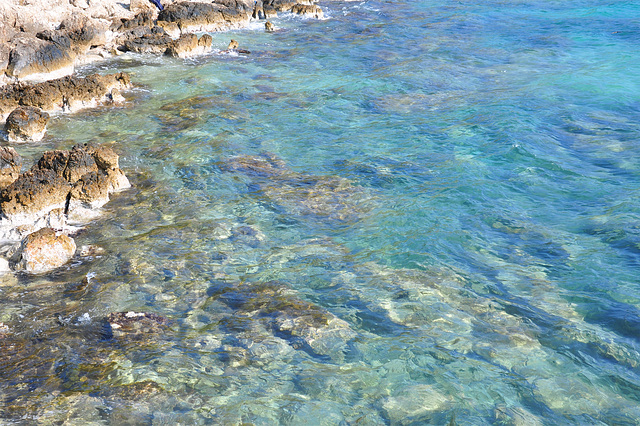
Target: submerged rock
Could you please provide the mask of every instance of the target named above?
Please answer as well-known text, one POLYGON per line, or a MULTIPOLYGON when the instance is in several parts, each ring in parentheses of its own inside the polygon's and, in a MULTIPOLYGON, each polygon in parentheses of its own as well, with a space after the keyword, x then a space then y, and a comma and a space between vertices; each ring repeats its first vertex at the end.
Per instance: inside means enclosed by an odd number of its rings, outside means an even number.
POLYGON ((76 245, 73 239, 63 234, 57 234, 52 228, 44 228, 30 234, 24 238, 15 256, 15 263, 12 269, 20 271, 22 270, 31 273, 43 273, 57 268, 65 264, 74 256, 76 249, 76 245))
POLYGON ((305 215, 311 214, 334 220, 354 220, 361 216, 366 207, 363 202, 363 190, 359 187, 352 185, 349 180, 335 177, 313 176, 295 172, 287 168, 282 160, 271 154, 266 154, 261 156, 250 156, 236 157, 228 160, 224 166, 227 170, 242 172, 252 178, 266 196, 276 203, 281 204, 294 213, 305 215))
POLYGON ((167 319, 159 315, 152 313, 148 313, 130 311, 126 312, 115 312, 108 315, 107 320, 112 337, 125 337, 138 340, 146 338, 151 334, 155 334, 165 330, 169 323, 167 319))
POLYGON ((341 360, 344 356, 348 341, 354 338, 356 334, 345 321, 318 306, 296 297, 291 290, 281 283, 275 282, 267 282, 253 285, 243 284, 238 285, 234 291, 225 293, 220 296, 221 300, 238 311, 236 318, 243 316, 261 319, 278 336, 285 338, 294 349, 306 350, 316 355, 327 356, 335 360, 341 360))
POLYGON ((40 141, 44 136, 49 118, 49 114, 36 107, 28 106, 21 106, 12 111, 7 118, 4 129, 6 137, 9 142, 17 142, 40 141))

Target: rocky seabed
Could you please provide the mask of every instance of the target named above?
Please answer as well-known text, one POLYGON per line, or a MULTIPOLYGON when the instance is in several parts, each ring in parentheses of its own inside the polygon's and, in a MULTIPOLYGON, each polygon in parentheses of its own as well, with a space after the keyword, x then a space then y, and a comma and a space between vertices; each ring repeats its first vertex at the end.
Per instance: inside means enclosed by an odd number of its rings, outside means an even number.
MULTIPOLYGON (((206 2, 165 0, 157 5, 147 0, 104 1, 86 0, 12 0, 0 3, 0 119, 5 121, 1 137, 11 145, 3 145, 0 155, 0 190, 0 240, 4 241, 0 263, 0 271, 48 272, 63 265, 74 256, 73 231, 96 216, 111 194, 130 187, 129 181, 118 165, 117 147, 74 147, 70 150, 45 152, 36 165, 24 172, 22 160, 14 146, 42 140, 52 113, 76 111, 101 105, 122 105, 126 101, 122 93, 133 86, 127 73, 79 76, 73 74, 77 65, 120 55, 127 52, 185 58, 209 53, 212 49, 212 37, 208 34, 197 36, 195 32, 228 30, 245 27, 252 21, 277 16, 278 12, 288 12, 316 18, 322 17, 322 10, 312 2, 276 0, 254 2, 247 0, 206 2)), ((251 52, 240 48, 233 39, 225 51, 251 52)), ((266 31, 274 31, 274 26, 265 20, 266 31)))

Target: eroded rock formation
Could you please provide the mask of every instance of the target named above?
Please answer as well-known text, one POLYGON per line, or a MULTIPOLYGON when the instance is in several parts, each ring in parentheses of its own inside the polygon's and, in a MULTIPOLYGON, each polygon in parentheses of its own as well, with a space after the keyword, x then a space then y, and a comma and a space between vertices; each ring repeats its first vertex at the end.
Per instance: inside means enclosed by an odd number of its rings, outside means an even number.
MULTIPOLYGON (((94 210, 109 201, 109 195, 130 186, 129 181, 119 167, 117 154, 108 147, 95 147, 84 145, 74 147, 68 151, 57 150, 45 152, 40 160, 28 171, 20 175, 0 191, 0 238, 5 239, 18 239, 31 232, 43 227, 64 228, 68 218, 78 222, 85 221, 95 215, 94 210)), ((17 154, 9 149, 0 153, 7 170, 5 182, 9 182, 15 175, 17 154)))
POLYGON ((6 139, 10 142, 17 142, 40 141, 43 137, 46 131, 46 127, 50 117, 49 114, 36 107, 28 106, 20 106, 12 111, 7 118, 4 129, 6 139))
POLYGON ((131 84, 129 76, 125 73, 118 73, 114 74, 104 75, 95 74, 84 77, 69 76, 49 81, 34 84, 14 83, 0 88, 0 119, 4 119, 10 113, 19 106, 33 106, 49 112, 58 111, 70 111, 95 106, 101 103, 117 102, 120 97, 119 91, 129 88, 131 84))

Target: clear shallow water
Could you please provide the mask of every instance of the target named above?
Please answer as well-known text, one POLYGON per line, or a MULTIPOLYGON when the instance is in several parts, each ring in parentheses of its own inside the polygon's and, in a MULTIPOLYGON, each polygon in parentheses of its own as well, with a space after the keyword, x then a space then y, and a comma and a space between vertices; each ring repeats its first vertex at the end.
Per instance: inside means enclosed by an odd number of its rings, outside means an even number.
POLYGON ((105 252, 80 258, 69 268, 44 277, 3 278, 0 318, 14 333, 1 341, 3 422, 175 424, 444 424, 452 420, 459 424, 636 424, 640 418, 640 327, 639 244, 640 34, 639 7, 631 2, 463 2, 325 3, 326 21, 282 17, 274 21, 283 31, 265 35, 257 23, 253 29, 214 35, 214 46, 224 48, 232 36, 253 53, 248 56, 213 55, 192 61, 130 57, 85 71, 129 71, 137 84, 127 108, 91 111, 55 118, 45 142, 19 151, 26 156, 83 142, 113 143, 135 188, 116 196, 105 208, 104 215, 76 237, 78 245, 96 244, 105 252), (102 324, 110 311, 154 312, 170 319, 170 326, 137 339, 109 335, 102 324))

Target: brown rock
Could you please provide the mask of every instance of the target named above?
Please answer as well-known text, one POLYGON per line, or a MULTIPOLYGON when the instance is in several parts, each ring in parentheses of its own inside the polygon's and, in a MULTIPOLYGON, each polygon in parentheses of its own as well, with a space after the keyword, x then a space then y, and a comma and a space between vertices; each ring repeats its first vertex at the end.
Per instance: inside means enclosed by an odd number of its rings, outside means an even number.
POLYGON ((109 201, 109 193, 112 192, 109 178, 106 172, 100 171, 98 172, 90 172, 81 177, 72 187, 69 196, 69 201, 68 210, 72 211, 81 207, 100 207, 109 201))
POLYGON ((111 148, 104 146, 98 146, 93 152, 93 156, 96 163, 99 169, 104 170, 108 170, 115 169, 119 168, 119 156, 111 148))
POLYGON ((51 228, 43 228, 29 235, 23 239, 18 253, 19 258, 15 264, 14 270, 22 270, 32 273, 43 273, 59 267, 68 262, 74 256, 76 249, 76 245, 73 239, 63 234, 59 235, 51 228))
POLYGON ((4 147, 0 147, 0 188, 3 188, 7 186, 17 179, 21 170, 22 164, 22 159, 13 147, 4 147))
POLYGON ((70 42, 62 37, 56 42, 44 40, 27 35, 25 35, 12 41, 13 47, 9 57, 9 61, 6 72, 9 76, 21 79, 36 74, 48 74, 56 72, 72 73, 75 59, 75 55, 71 50, 70 42))
POLYGON ((194 34, 183 34, 180 38, 170 43, 165 53, 170 56, 184 58, 206 53, 206 52, 210 51, 212 43, 212 38, 210 35, 206 34, 200 37, 200 39, 194 34))
POLYGON ((33 222, 35 217, 41 216, 47 212, 57 208, 64 208, 71 185, 52 170, 44 169, 40 169, 24 173, 15 181, 0 192, 0 212, 14 223, 24 223, 33 222))
POLYGON ((71 151, 70 150, 66 167, 63 173, 63 177, 70 183, 73 184, 82 178, 85 174, 98 172, 98 167, 93 156, 93 151, 90 147, 84 146, 74 146, 71 151))
POLYGON ((291 9, 291 13, 304 16, 318 19, 322 19, 324 15, 322 10, 318 5, 295 4, 291 9))
POLYGON ((182 31, 218 31, 241 27, 247 25, 253 11, 253 2, 249 0, 230 0, 228 1, 220 0, 215 3, 193 2, 180 2, 169 5, 162 11, 158 14, 158 21, 169 22, 174 22, 180 27, 182 31))
POLYGON ((165 53, 168 55, 175 57, 184 57, 194 50, 198 47, 198 37, 194 34, 182 34, 180 38, 170 43, 165 53))
POLYGON ((165 317, 152 313, 146 313, 130 311, 128 312, 118 312, 110 313, 107 319, 109 326, 114 337, 126 337, 137 340, 141 340, 147 338, 151 334, 157 333, 165 330, 169 322, 165 317))
POLYGON ((34 106, 46 111, 77 109, 98 104, 100 102, 108 101, 113 90, 122 90, 130 87, 130 77, 124 73, 104 75, 95 74, 85 77, 69 76, 40 83, 32 84, 18 83, 0 87, 0 117, 5 117, 18 106, 34 106))
POLYGON ((125 40, 120 48, 125 51, 130 51, 138 53, 146 53, 161 54, 165 52, 172 41, 171 37, 159 26, 155 26, 151 28, 145 27, 140 27, 135 30, 128 33, 128 39, 125 40))
POLYGON ((8 141, 13 142, 19 142, 38 141, 42 139, 46 130, 46 127, 50 117, 49 114, 36 107, 26 106, 21 106, 11 112, 6 121, 4 129, 8 141))

